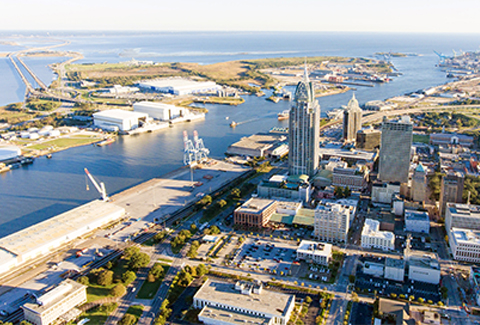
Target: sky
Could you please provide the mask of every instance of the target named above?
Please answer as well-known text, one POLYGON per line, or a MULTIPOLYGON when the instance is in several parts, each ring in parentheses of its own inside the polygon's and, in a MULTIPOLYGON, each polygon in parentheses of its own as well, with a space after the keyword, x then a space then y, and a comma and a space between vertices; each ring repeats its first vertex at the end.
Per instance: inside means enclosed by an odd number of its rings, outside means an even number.
POLYGON ((40 30, 44 31, 65 30, 97 30, 202 31, 344 31, 377 32, 480 33, 480 20, 478 16, 480 9, 480 1, 476 0, 346 0, 209 0, 20 0, 0 0, 0 30, 40 30))

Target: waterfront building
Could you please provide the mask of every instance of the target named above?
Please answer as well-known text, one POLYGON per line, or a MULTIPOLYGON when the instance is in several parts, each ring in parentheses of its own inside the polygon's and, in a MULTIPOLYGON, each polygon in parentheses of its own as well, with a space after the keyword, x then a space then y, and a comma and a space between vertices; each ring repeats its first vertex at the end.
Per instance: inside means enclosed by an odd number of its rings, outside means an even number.
POLYGON ((306 261, 310 263, 314 263, 324 265, 328 265, 331 260, 332 256, 332 246, 331 244, 315 242, 314 241, 302 240, 299 245, 296 252, 297 259, 306 261))
POLYGON ((125 209, 109 202, 96 200, 56 216, 0 239, 0 274, 8 271, 33 259, 46 255, 77 238, 91 232, 97 228, 119 219, 125 215, 125 209))
POLYGON ((424 167, 420 162, 416 168, 415 168, 412 179, 411 196, 413 201, 418 202, 424 202, 426 199, 427 187, 426 172, 424 167))
POLYGON ((455 260, 468 262, 473 263, 480 263, 480 230, 477 230, 458 228, 453 227, 450 231, 450 235, 448 236, 449 242, 453 257, 455 260))
POLYGON ((138 112, 134 112, 118 109, 113 109, 111 110, 107 110, 96 113, 93 113, 94 125, 99 128, 110 131, 127 131, 135 129, 139 127, 143 124, 147 122, 148 118, 148 114, 138 112))
POLYGON ((413 133, 413 125, 410 121, 409 116, 402 116, 401 121, 387 121, 385 117, 382 126, 381 145, 380 149, 379 168, 379 173, 378 178, 385 182, 394 182, 407 183, 410 164, 410 157, 413 133))
POLYGON ((347 168, 338 167, 333 169, 332 178, 332 186, 348 187, 353 190, 361 191, 367 187, 368 179, 369 172, 365 165, 361 167, 357 167, 347 168))
POLYGON ((356 148, 358 149, 369 150, 374 150, 380 147, 381 135, 381 131, 375 129, 370 128, 366 129, 362 129, 357 132, 356 137, 356 148))
POLYGON ((405 210, 405 217, 404 215, 405 223, 405 231, 414 232, 424 233, 428 234, 430 230, 430 221, 429 217, 427 213, 422 211, 409 210, 405 210))
MULTIPOLYGON (((226 153, 229 155, 233 155, 255 157, 263 157, 268 156, 268 153, 273 151, 278 148, 281 143, 286 142, 287 138, 285 135, 278 133, 257 133, 259 134, 252 135, 248 137, 244 137, 239 141, 229 146, 226 153)), ((286 147, 287 151, 282 154, 288 153, 288 146, 286 147)))
POLYGON ((409 269, 408 276, 409 280, 427 283, 435 284, 439 284, 441 272, 440 267, 438 256, 436 253, 429 253, 422 251, 418 251, 416 252, 409 252, 407 258, 408 256, 408 261, 409 269))
POLYGON ((236 325, 245 323, 268 325, 286 325, 289 320, 295 305, 295 296, 279 293, 264 289, 261 283, 256 283, 239 281, 234 284, 210 279, 207 279, 194 296, 193 299, 193 306, 201 310, 198 316, 199 320, 205 324, 210 325, 236 325))
POLYGON ((449 171, 447 175, 443 176, 442 179, 440 197, 440 215, 445 217, 447 203, 462 203, 462 198, 464 186, 464 177, 463 173, 454 171, 449 171))
POLYGON ((375 248, 385 250, 394 250, 394 243, 395 237, 392 232, 384 231, 380 231, 380 222, 376 220, 370 219, 365 219, 364 228, 363 226, 361 237, 361 246, 364 248, 375 248))
POLYGON ((162 79, 146 80, 141 81, 138 83, 138 87, 146 90, 170 94, 175 95, 185 95, 199 93, 216 92, 222 88, 213 81, 195 81, 190 79, 180 78, 160 78, 162 79))
POLYGON ((261 228, 265 227, 273 213, 276 211, 276 201, 268 199, 258 198, 252 198, 247 201, 241 206, 237 208, 234 212, 234 224, 237 225, 249 228, 261 228))
POLYGON ((290 111, 289 118, 289 175, 306 175, 313 177, 318 167, 319 161, 319 149, 320 107, 315 97, 315 91, 313 83, 309 80, 307 69, 305 66, 304 79, 298 83, 295 93, 294 102, 290 111))
POLYGON ((385 260, 385 272, 384 277, 387 279, 402 282, 404 281, 405 273, 405 261, 404 259, 400 259, 388 257, 385 260))
POLYGON ((320 240, 334 242, 342 242, 346 243, 351 219, 350 209, 343 205, 335 203, 327 203, 325 204, 319 204, 315 210, 314 229, 314 236, 320 240))
POLYGON ((359 106, 358 102, 355 97, 355 94, 353 94, 352 97, 343 113, 343 139, 348 142, 355 141, 357 132, 361 129, 362 123, 362 111, 359 106))
POLYGON ((447 203, 445 211, 445 225, 447 233, 450 237, 450 232, 452 228, 458 228, 476 230, 480 230, 480 205, 465 204, 451 203, 447 203))
POLYGON ((474 139, 473 136, 470 136, 462 134, 458 134, 438 133, 433 133, 435 134, 430 134, 430 143, 433 145, 458 145, 466 147, 472 147, 474 139))
POLYGON ((21 157, 21 150, 19 147, 13 146, 3 146, 1 147, 0 148, 0 162, 5 161, 11 160, 19 157, 20 155, 21 157))
POLYGON ((66 323, 77 318, 82 312, 78 309, 74 308, 87 302, 86 286, 72 280, 67 279, 51 290, 38 298, 35 303, 27 302, 21 308, 23 309, 25 320, 34 325, 46 325, 53 324, 59 319, 59 323, 66 323))
POLYGON ((134 112, 144 113, 153 118, 162 121, 168 121, 180 117, 184 117, 190 114, 189 110, 182 107, 178 107, 173 105, 156 102, 142 101, 133 104, 133 108, 134 112))

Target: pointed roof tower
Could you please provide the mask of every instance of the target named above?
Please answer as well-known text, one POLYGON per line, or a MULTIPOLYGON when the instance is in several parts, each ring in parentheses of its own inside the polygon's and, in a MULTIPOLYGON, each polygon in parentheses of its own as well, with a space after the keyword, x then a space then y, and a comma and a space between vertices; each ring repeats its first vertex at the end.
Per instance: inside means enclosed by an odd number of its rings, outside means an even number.
POLYGON ((359 106, 358 100, 356 99, 355 94, 354 92, 352 96, 352 97, 348 103, 347 108, 347 110, 361 110, 359 106))

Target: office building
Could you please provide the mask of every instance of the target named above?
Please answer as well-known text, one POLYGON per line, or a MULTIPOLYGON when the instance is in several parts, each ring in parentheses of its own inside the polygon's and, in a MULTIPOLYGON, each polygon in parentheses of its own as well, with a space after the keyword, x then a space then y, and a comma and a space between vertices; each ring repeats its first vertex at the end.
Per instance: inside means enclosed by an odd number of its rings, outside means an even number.
POLYGON ((450 230, 450 234, 448 238, 453 257, 455 260, 468 262, 473 263, 480 263, 480 231, 476 230, 457 228, 454 227, 450 230))
POLYGON ((349 229, 351 216, 349 208, 337 203, 328 203, 324 204, 319 204, 315 210, 314 229, 314 235, 318 240, 333 242, 346 242, 349 229))
POLYGON ((413 125, 410 121, 409 116, 402 116, 401 121, 387 121, 385 117, 382 126, 381 144, 379 158, 379 173, 378 178, 385 182, 394 182, 407 183, 410 164, 410 157, 413 133, 413 125))
POLYGON ((368 184, 368 178, 369 172, 367 166, 363 166, 359 167, 355 167, 349 168, 337 167, 333 169, 332 178, 332 186, 339 186, 344 188, 348 187, 352 190, 360 191, 365 189, 368 184))
POLYGON ((427 253, 423 251, 416 252, 410 252, 408 256, 407 255, 409 268, 408 276, 409 280, 434 284, 439 284, 441 272, 440 267, 438 260, 438 255, 434 253, 427 253))
POLYGON ((450 171, 447 175, 443 176, 442 179, 440 197, 440 212, 441 216, 445 216, 447 203, 462 203, 462 198, 464 186, 464 175, 460 172, 450 171))
POLYGON ((405 271, 405 261, 404 259, 400 259, 388 257, 385 260, 385 266, 384 277, 387 279, 402 282, 404 281, 405 271))
POLYGON ((409 210, 405 210, 405 214, 404 218, 405 222, 405 231, 413 232, 424 233, 428 234, 430 230, 430 221, 429 217, 427 213, 422 211, 409 210))
POLYGON ((453 203, 446 203, 445 221, 445 225, 447 232, 453 227, 458 228, 472 229, 476 230, 480 230, 480 205, 467 204, 453 203))
POLYGON ((381 131, 375 129, 370 128, 366 129, 362 129, 357 132, 356 137, 356 148, 358 149, 369 150, 374 150, 380 147, 381 137, 381 131))
POLYGON ((319 161, 319 138, 320 116, 320 107, 315 97, 315 91, 313 83, 309 80, 307 70, 305 66, 304 79, 298 83, 295 93, 294 103, 290 111, 289 118, 289 175, 306 175, 313 177, 318 167, 319 161))
POLYGON ((252 198, 247 201, 241 206, 237 208, 234 212, 234 224, 240 226, 248 228, 261 228, 265 227, 273 213, 276 211, 276 201, 268 199, 256 198, 252 198))
POLYGON ((302 260, 306 261, 310 263, 314 263, 324 265, 328 265, 331 259, 332 255, 332 245, 325 243, 320 243, 306 240, 302 240, 299 245, 296 252, 298 260, 302 260))
POLYGON ((291 315, 295 305, 295 296, 291 295, 283 294, 263 289, 262 284, 247 282, 230 283, 207 279, 194 296, 193 299, 193 306, 201 310, 198 316, 199 320, 205 324, 211 325, 248 324, 277 325, 286 325, 291 315))
POLYGON ((38 298, 34 304, 29 302, 20 307, 23 309, 25 320, 34 325, 46 325, 53 324, 58 319, 66 323, 78 317, 82 312, 74 307, 87 303, 86 286, 69 279, 67 279, 61 283, 56 287, 38 298))
POLYGON ((353 94, 352 97, 343 113, 343 139, 348 142, 355 141, 357 133, 361 128, 362 124, 362 111, 359 106, 358 102, 355 97, 355 94, 353 94))
POLYGON ((385 250, 394 250, 394 243, 395 237, 392 232, 384 231, 380 231, 380 222, 376 220, 370 219, 366 219, 364 226, 362 230, 361 239, 361 244, 363 248, 375 248, 385 250))
POLYGON ((376 203, 380 203, 391 204, 393 199, 395 195, 400 193, 400 185, 399 183, 395 184, 381 183, 373 183, 372 186, 372 191, 371 198, 372 202, 376 203))
POLYGON ((427 188, 426 173, 424 166, 420 163, 419 163, 417 167, 415 169, 413 174, 412 181, 411 196, 413 201, 418 202, 424 202, 426 199, 427 188))

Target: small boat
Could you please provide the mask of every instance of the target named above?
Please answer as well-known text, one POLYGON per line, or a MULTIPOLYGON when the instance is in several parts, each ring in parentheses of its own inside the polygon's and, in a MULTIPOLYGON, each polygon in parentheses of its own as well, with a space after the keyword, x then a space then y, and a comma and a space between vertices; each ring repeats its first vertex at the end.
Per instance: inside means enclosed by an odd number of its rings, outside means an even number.
POLYGON ((278 113, 278 120, 284 120, 289 119, 289 113, 290 111, 288 110, 286 110, 280 113, 278 113))
POLYGON ((228 115, 227 117, 225 117, 226 120, 230 120, 229 119, 228 115))
POLYGON ((47 159, 51 159, 52 158, 52 154, 47 154, 46 157, 47 159))
POLYGON ((237 124, 235 121, 233 121, 230 123, 230 127, 232 128, 235 128, 237 124))
POLYGON ((99 146, 104 146, 112 143, 116 141, 115 140, 114 138, 110 138, 106 139, 97 143, 96 145, 99 146))

